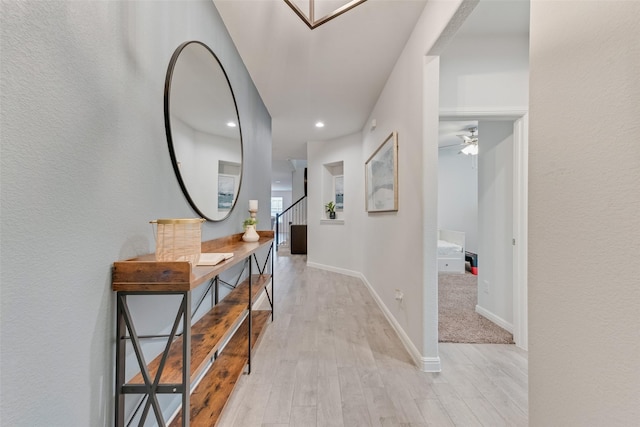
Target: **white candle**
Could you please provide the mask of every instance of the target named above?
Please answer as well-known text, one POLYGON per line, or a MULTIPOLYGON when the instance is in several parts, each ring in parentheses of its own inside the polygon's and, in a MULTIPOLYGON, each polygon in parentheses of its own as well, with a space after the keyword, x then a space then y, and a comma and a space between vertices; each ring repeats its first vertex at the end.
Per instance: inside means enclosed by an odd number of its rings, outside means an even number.
POLYGON ((249 200, 249 210, 252 211, 257 211, 258 209, 258 200, 249 200))

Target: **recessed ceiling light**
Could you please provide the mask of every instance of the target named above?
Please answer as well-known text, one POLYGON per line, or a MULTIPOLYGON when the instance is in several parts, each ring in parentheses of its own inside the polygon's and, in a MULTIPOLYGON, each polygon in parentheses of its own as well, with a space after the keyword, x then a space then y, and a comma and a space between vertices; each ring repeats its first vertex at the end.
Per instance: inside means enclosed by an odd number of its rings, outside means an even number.
POLYGON ((235 123, 231 121, 227 123, 227 126, 230 127, 236 127, 236 123, 235 123))
POLYGON ((322 128, 326 125, 322 122, 320 121, 318 122, 314 125, 318 128, 322 128))

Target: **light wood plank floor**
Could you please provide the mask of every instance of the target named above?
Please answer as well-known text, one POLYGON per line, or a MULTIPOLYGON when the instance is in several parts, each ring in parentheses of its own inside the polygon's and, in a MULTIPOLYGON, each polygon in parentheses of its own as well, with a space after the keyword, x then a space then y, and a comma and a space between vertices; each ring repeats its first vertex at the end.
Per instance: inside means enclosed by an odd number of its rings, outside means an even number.
POLYGON ((242 376, 218 424, 223 427, 404 426, 527 426, 527 353, 511 345, 439 344, 442 373, 425 373, 418 370, 366 288, 359 279, 306 267, 306 256, 288 254, 282 250, 276 259, 275 283, 276 287, 275 321, 269 325, 254 355, 251 375, 242 376))

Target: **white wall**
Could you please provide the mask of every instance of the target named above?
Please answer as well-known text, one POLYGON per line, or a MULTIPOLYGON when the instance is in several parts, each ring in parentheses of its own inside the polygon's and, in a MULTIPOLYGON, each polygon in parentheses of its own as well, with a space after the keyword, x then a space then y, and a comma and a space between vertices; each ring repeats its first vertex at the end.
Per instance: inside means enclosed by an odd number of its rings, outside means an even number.
MULTIPOLYGON (((239 207, 227 221, 203 225, 203 239, 241 232, 249 199, 259 199, 261 206, 269 206, 271 163, 271 120, 211 1, 169 2, 3 2, 1 8, 2 65, 1 86, 2 115, 1 174, 1 356, 0 381, 2 425, 39 426, 113 426, 115 297, 111 289, 111 266, 114 261, 155 250, 150 220, 163 217, 195 217, 181 192, 172 169, 164 131, 163 92, 166 69, 174 49, 185 40, 201 40, 211 47, 225 66, 235 92, 244 131, 245 165, 239 207)), ((153 320, 166 305, 146 302, 140 318, 153 320)), ((265 208, 258 213, 262 224, 269 224, 269 212, 265 208)), ((150 321, 155 328, 166 326, 150 321)))
POLYGON ((438 157, 438 228, 465 232, 466 250, 478 254, 478 157, 458 154, 458 150, 440 150, 438 157))
POLYGON ((340 270, 352 274, 362 272, 363 243, 362 224, 364 217, 364 164, 362 160, 362 135, 358 133, 329 141, 308 142, 307 147, 309 181, 308 186, 307 214, 308 236, 307 261, 309 265, 340 270), (338 221, 328 221, 323 205, 328 201, 323 195, 329 183, 323 183, 323 175, 324 165, 343 161, 345 197, 344 195, 344 210, 337 212, 338 221))
POLYGON ((373 132, 363 129, 364 140, 361 164, 365 161, 392 131, 397 131, 399 140, 399 209, 397 213, 367 214, 363 221, 363 275, 420 357, 422 369, 439 369, 437 349, 437 280, 436 257, 437 223, 437 122, 438 112, 437 95, 425 98, 425 83, 426 55, 462 2, 428 2, 410 38, 386 83, 366 124, 375 118, 378 126, 373 132), (394 299, 396 287, 404 292, 403 303, 394 299), (424 104, 425 99, 435 101, 435 105, 424 104), (424 119, 430 117, 436 119, 433 125, 424 119), (432 362, 430 367, 424 365, 432 362))
POLYGON ((446 114, 456 112, 472 112, 476 113, 515 110, 526 111, 528 104, 528 38, 524 36, 509 36, 455 37, 441 54, 440 104, 442 113, 446 114))
POLYGON ((304 184, 304 173, 305 167, 300 167, 292 171, 292 194, 293 202, 295 202, 301 198, 305 195, 304 184))
POLYGON ((638 278, 638 255, 640 251, 640 153, 638 146, 640 103, 640 29, 637 19, 640 14, 640 3, 625 1, 591 2, 552 2, 534 0, 531 9, 531 89, 529 164, 529 337, 529 409, 531 426, 636 426, 640 417, 640 282, 638 278))
POLYGON ((513 121, 479 121, 478 133, 483 136, 479 140, 478 173, 478 306, 495 321, 502 326, 513 324, 513 257, 512 253, 513 223, 513 121))

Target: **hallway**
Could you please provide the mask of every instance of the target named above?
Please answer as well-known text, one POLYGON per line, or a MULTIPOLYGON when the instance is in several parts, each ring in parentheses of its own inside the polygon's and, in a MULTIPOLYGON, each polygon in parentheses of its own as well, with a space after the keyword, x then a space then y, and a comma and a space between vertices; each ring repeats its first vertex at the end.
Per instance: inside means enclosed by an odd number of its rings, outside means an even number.
POLYGON ((306 267, 306 256, 292 256, 283 251, 278 254, 275 264, 276 297, 275 302, 275 321, 268 327, 254 355, 252 373, 241 377, 219 423, 222 427, 349 426, 527 426, 527 353, 511 345, 439 344, 443 373, 423 373, 415 367, 400 341, 367 289, 359 279, 317 269, 306 267))

